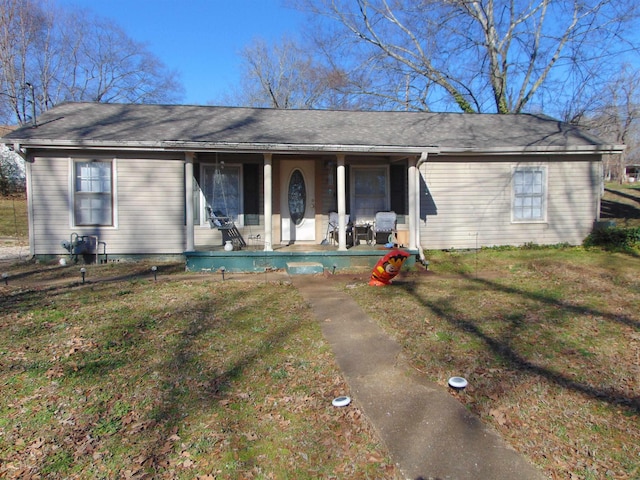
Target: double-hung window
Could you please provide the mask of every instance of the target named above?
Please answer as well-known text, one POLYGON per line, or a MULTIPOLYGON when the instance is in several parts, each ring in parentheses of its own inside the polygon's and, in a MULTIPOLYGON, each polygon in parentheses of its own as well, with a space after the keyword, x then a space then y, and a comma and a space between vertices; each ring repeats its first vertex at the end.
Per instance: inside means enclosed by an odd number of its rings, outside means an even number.
POLYGON ((517 167, 513 169, 512 182, 512 219, 516 222, 542 222, 546 220, 546 200, 547 192, 546 167, 517 167))
POLYGON ((372 221, 378 211, 385 211, 389 209, 389 171, 387 166, 372 167, 358 166, 352 167, 351 184, 351 216, 357 221, 367 220, 372 221))
MULTIPOLYGON (((241 182, 242 174, 240 166, 228 165, 205 165, 203 168, 203 191, 205 206, 211 207, 214 212, 220 212, 222 216, 229 217, 240 226, 244 224, 242 216, 242 191, 241 182)), ((207 219, 206 212, 202 219, 207 219)))
POLYGON ((73 165, 74 173, 74 225, 79 226, 110 226, 114 225, 113 210, 113 170, 112 161, 92 160, 90 161, 75 161, 73 165))

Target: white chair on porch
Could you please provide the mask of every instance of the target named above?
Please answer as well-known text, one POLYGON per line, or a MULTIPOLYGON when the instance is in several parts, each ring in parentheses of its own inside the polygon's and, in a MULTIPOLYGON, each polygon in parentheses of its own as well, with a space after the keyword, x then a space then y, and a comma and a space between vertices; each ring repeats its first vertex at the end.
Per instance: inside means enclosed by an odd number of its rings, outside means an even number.
POLYGON ((373 229, 374 243, 392 243, 396 232, 397 216, 394 211, 381 211, 376 213, 373 229), (378 241, 379 237, 383 237, 384 233, 384 241, 378 241))

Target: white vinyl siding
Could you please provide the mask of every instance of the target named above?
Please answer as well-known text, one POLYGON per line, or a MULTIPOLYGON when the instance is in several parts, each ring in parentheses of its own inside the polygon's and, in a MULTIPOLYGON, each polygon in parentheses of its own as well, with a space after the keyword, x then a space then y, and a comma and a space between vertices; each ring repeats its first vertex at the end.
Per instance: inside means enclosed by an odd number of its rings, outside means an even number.
POLYGON ((600 180, 600 162, 576 157, 546 157, 549 161, 544 162, 533 157, 524 157, 518 164, 519 168, 546 168, 546 220, 534 222, 513 222, 512 217, 512 177, 514 157, 489 161, 469 157, 464 163, 453 157, 437 157, 438 161, 430 160, 420 167, 422 182, 420 213, 421 245, 425 249, 474 248, 482 246, 567 243, 577 245, 589 234, 598 215, 600 180))
POLYGON ((30 245, 34 254, 39 255, 69 253, 61 247, 61 241, 69 241, 70 235, 75 230, 72 226, 73 216, 73 208, 69 182, 69 158, 52 158, 36 157, 33 162, 27 163, 30 201, 29 209, 30 225, 30 245))
POLYGON ((184 162, 179 160, 136 159, 126 160, 118 159, 118 233, 110 239, 113 252, 117 250, 128 253, 147 253, 158 254, 182 253, 186 247, 184 162))
POLYGON ((129 158, 118 158, 113 162, 114 226, 86 226, 74 225, 74 182, 69 180, 69 174, 75 159, 69 158, 36 157, 29 167, 30 171, 29 179, 31 191, 36 192, 31 199, 30 212, 33 228, 33 250, 35 255, 64 255, 69 253, 60 245, 64 241, 69 241, 71 234, 98 236, 100 242, 106 242, 107 254, 133 255, 138 254, 182 254, 185 247, 185 208, 184 163, 183 159, 129 158))

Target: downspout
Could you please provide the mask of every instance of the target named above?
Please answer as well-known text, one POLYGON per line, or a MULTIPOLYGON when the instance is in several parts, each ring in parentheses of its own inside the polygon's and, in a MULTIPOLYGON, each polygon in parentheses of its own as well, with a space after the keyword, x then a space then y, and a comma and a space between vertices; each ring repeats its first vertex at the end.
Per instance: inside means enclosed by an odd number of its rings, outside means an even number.
POLYGON ((421 243, 420 214, 421 199, 420 190, 420 166, 428 160, 428 152, 423 151, 416 165, 415 180, 415 192, 416 209, 413 220, 416 226, 416 248, 418 249, 420 262, 426 267, 428 264, 421 243))

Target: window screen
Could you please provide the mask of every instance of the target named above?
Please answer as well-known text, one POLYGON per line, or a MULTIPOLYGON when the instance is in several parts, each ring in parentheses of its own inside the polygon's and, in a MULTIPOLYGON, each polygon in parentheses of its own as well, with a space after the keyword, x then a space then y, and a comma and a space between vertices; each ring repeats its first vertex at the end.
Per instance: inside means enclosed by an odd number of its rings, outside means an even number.
POLYGON ((381 211, 385 211, 389 209, 388 178, 388 168, 384 166, 382 167, 352 167, 352 186, 351 190, 352 200, 351 214, 355 221, 372 221, 375 217, 376 212, 381 211))
POLYGON ((112 161, 88 161, 75 163, 74 221, 76 225, 95 225, 108 226, 113 225, 112 161))
POLYGON ((516 169, 513 174, 513 204, 512 211, 514 221, 540 221, 545 219, 545 201, 546 191, 545 171, 541 168, 536 169, 530 168, 525 169, 516 169))

